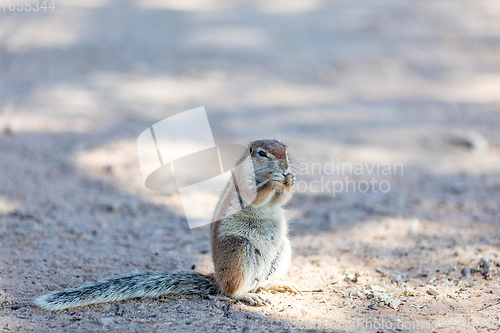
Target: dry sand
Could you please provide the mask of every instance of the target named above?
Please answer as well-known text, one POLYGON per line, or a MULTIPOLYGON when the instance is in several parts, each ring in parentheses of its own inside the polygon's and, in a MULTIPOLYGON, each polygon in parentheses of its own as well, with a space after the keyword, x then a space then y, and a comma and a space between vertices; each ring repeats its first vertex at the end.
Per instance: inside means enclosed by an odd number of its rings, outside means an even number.
MULTIPOLYGON (((441 332, 500 330, 499 304, 479 310, 485 305, 495 303, 499 298, 500 232, 500 4, 497 0, 351 1, 239 1, 232 4, 220 1, 83 1, 55 0, 55 12, 0 12, 0 329, 4 332, 33 331, 292 331, 298 329, 337 331, 434 331, 441 332), (287 207, 294 255, 288 278, 304 291, 302 295, 264 293, 273 304, 260 309, 237 303, 224 310, 225 303, 195 296, 129 301, 51 313, 34 307, 32 299, 45 293, 135 271, 158 270, 211 270, 208 228, 189 230, 177 197, 148 191, 142 184, 135 144, 138 134, 149 125, 167 116, 202 105, 206 106, 216 140, 230 143, 274 136, 288 141, 296 161, 306 163, 367 163, 403 165, 403 171, 374 177, 391 185, 389 191, 327 193, 314 187, 297 194, 287 207), (489 146, 469 135, 469 131, 487 138, 489 146), (481 263, 483 257, 490 265, 489 274, 481 263)), ((298 176, 303 185, 342 180, 344 175, 313 174, 298 176)), ((351 176, 357 183, 372 176, 351 176)))

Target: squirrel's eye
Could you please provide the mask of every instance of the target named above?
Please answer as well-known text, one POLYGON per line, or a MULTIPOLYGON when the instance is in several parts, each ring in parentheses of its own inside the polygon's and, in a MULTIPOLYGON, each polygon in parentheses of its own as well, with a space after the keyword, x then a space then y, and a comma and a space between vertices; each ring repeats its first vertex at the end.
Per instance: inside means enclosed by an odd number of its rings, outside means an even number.
POLYGON ((267 157, 267 155, 265 151, 259 151, 259 155, 263 157, 267 157))
POLYGON ((249 153, 252 154, 253 153, 253 149, 251 146, 249 149, 249 153))

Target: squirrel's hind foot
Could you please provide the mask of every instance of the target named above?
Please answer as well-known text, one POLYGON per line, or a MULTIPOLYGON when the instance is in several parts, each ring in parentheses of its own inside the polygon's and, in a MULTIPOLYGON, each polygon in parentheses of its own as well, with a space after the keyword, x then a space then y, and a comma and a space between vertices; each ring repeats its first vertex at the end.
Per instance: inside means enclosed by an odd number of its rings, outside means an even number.
POLYGON ((238 301, 241 301, 251 306, 264 306, 267 304, 271 304, 271 302, 267 299, 257 294, 253 293, 246 293, 248 294, 239 295, 235 296, 237 295, 232 296, 232 298, 238 301))
POLYGON ((208 298, 214 300, 224 301, 231 302, 236 302, 238 301, 243 302, 251 306, 263 306, 267 304, 271 304, 271 302, 267 299, 261 296, 254 293, 246 293, 248 294, 238 295, 234 295, 230 297, 226 296, 221 296, 209 295, 208 298))

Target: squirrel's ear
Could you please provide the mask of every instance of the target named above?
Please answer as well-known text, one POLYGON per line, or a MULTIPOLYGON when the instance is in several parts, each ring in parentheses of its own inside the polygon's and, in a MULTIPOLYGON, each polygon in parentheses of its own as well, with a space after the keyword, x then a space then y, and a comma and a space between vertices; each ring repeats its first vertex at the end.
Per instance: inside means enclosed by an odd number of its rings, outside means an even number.
POLYGON ((253 153, 253 149, 251 146, 249 149, 249 153, 252 154, 253 153))

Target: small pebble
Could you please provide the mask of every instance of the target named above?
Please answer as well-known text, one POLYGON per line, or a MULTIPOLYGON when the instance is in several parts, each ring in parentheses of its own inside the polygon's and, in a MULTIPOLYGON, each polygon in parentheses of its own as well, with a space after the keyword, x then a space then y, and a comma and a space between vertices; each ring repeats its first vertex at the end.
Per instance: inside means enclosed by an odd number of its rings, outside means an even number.
POLYGON ((19 306, 11 306, 11 310, 18 310, 19 308, 19 306))
POLYGON ((19 132, 19 124, 15 121, 9 121, 6 125, 3 131, 4 134, 8 136, 10 136, 14 135, 19 132))
POLYGON ((103 317, 98 320, 98 324, 104 326, 108 325, 114 322, 115 320, 115 318, 111 317, 103 317))
POLYGON ((289 306, 290 308, 298 310, 303 310, 304 308, 303 306, 297 303, 298 304, 290 305, 289 306))
POLYGON ((459 194, 464 192, 464 188, 465 188, 464 184, 459 182, 454 182, 456 183, 452 183, 449 187, 450 192, 454 194, 459 194))
POLYGON ((446 279, 445 279, 442 281, 443 285, 449 286, 453 286, 454 285, 453 282, 450 281, 446 279))
POLYGON ((463 146, 472 150, 485 150, 489 148, 489 143, 488 139, 478 132, 471 131, 469 132, 464 132, 456 134, 451 138, 451 142, 457 145, 463 146))
POLYGON ((392 282, 400 282, 402 279, 402 275, 397 274, 393 274, 392 276, 391 274, 391 278, 392 282))
POLYGON ((113 167, 112 165, 108 165, 104 167, 103 170, 105 174, 111 175, 113 172, 113 167))
POLYGON ((328 212, 327 214, 327 218, 330 223, 331 224, 333 225, 337 223, 337 213, 333 212, 328 212))
POLYGON ((253 312, 253 316, 259 318, 265 318, 266 316, 264 313, 260 312, 253 312))
POLYGON ((427 294, 434 296, 438 296, 440 294, 436 292, 437 291, 431 290, 427 290, 427 294))
POLYGON ((414 235, 418 230, 420 226, 420 220, 416 218, 414 218, 410 220, 410 224, 408 232, 409 235, 414 235))
POLYGON ((491 279, 491 265, 487 259, 485 258, 481 258, 480 264, 479 264, 482 269, 482 272, 481 272, 485 277, 487 280, 491 279))
POLYGON ((106 211, 111 212, 115 212, 121 209, 122 207, 121 203, 117 202, 108 202, 110 203, 105 203, 103 206, 106 211))
POLYGON ((465 267, 463 268, 461 273, 463 278, 469 278, 471 275, 471 271, 469 267, 465 267))
POLYGON ((348 282, 357 283, 358 281, 359 273, 355 272, 357 273, 354 274, 350 272, 346 272, 346 278, 345 276, 344 281, 348 282))
POLYGON ((490 269, 491 265, 487 259, 485 258, 481 258, 480 263, 480 264, 483 268, 487 270, 490 269))

